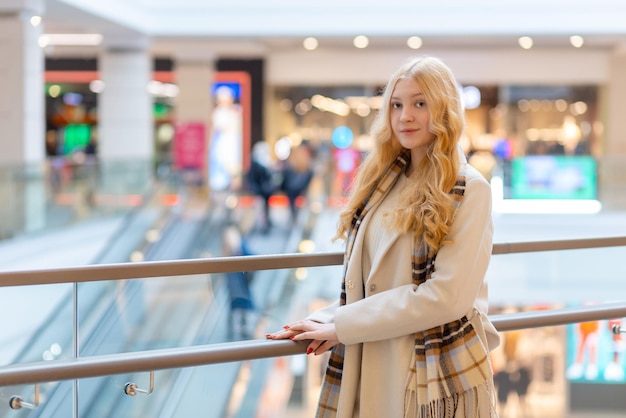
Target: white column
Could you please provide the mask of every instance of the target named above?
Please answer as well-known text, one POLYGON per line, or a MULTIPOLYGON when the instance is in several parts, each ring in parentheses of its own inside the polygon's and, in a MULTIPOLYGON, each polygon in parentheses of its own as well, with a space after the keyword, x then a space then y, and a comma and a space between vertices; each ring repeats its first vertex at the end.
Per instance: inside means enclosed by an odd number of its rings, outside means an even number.
POLYGON ((0 235, 10 236, 15 232, 29 231, 41 229, 45 224, 46 199, 43 179, 45 156, 44 65, 44 53, 37 43, 42 32, 41 25, 31 24, 31 17, 43 15, 43 2, 39 0, 14 0, 0 3, 0 67, 0 175, 5 180, 0 182, 0 200, 9 203, 2 206, 0 213, 2 220, 0 235))
POLYGON ((99 157, 104 160, 121 159, 151 159, 153 155, 153 136, 154 132, 153 101, 147 88, 152 76, 152 60, 147 50, 124 50, 110 49, 100 55, 99 64, 99 75, 104 84, 104 89, 98 98, 98 147, 99 157))
MULTIPOLYGON (((36 26, 31 25, 31 17, 42 14, 42 2, 29 1, 21 4, 23 8, 10 10, 0 4, 0 68, 0 148, 0 165, 20 166, 24 165, 39 172, 45 157, 45 143, 44 80, 43 76, 44 66, 44 52, 39 46, 38 41, 42 25, 36 26)), ((20 6, 13 1, 13 7, 20 6)))
POLYGON ((129 176, 133 176, 132 189, 140 188, 151 178, 154 149, 154 130, 153 99, 147 87, 152 78, 152 61, 146 43, 130 41, 125 46, 107 45, 99 57, 99 75, 104 84, 104 89, 98 98, 98 131, 97 138, 99 158, 103 180, 111 186, 115 183, 117 188, 122 187, 130 181, 129 176))

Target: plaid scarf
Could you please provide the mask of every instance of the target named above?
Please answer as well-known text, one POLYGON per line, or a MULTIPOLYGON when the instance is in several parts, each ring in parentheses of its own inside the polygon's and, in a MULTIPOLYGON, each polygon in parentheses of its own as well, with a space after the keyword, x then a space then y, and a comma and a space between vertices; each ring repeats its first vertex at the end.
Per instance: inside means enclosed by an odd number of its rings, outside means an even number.
MULTIPOLYGON (((458 407, 464 404, 465 411, 478 414, 479 395, 481 391, 487 391, 487 395, 493 405, 492 374, 488 358, 488 353, 468 318, 464 317, 458 320, 420 332, 415 333, 414 368, 410 368, 405 395, 405 417, 434 418, 443 418, 454 417, 458 407)), ((368 212, 382 200, 393 186, 410 161, 410 152, 405 150, 400 153, 381 178, 370 194, 356 211, 347 237, 340 300, 340 305, 345 305, 346 301, 345 279, 348 265, 358 230, 368 212)), ((343 367, 345 348, 344 344, 337 344, 332 350, 322 386, 316 417, 321 418, 336 417, 343 367)), ((434 268, 436 251, 428 246, 421 237, 416 237, 412 254, 412 270, 413 280, 418 286, 430 278, 434 268)), ((461 174, 451 192, 457 210, 463 198, 465 189, 465 177, 461 174)), ((481 411, 480 417, 485 412, 490 416, 496 416, 493 406, 491 412, 481 411)))

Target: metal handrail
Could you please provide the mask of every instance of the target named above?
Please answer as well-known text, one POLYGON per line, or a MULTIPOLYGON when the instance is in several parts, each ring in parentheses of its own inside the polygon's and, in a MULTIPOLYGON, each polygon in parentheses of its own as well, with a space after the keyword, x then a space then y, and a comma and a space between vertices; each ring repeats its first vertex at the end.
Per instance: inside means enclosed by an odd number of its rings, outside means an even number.
MULTIPOLYGON (((59 360, 12 365, 0 367, 0 386, 29 384, 139 372, 207 365, 220 363, 241 361, 301 354, 306 353, 307 343, 288 340, 251 340, 245 341, 126 353, 94 356, 65 360, 59 360)), ((571 323, 583 322, 626 317, 626 302, 590 306, 527 312, 521 313, 492 315, 490 318, 499 332, 530 328, 565 325, 571 323)))
MULTIPOLYGON (((343 261, 343 252, 329 252, 327 253, 266 255, 250 256, 220 257, 203 259, 107 264, 48 269, 0 272, 0 287, 68 283, 177 276, 245 271, 270 270, 292 268, 341 265, 343 261)), ((510 243, 502 243, 494 244, 492 252, 495 255, 532 252, 581 249, 618 246, 626 246, 626 236, 599 238, 510 243)))
POLYGON ((582 239, 554 240, 538 241, 531 242, 503 243, 494 244, 492 254, 496 255, 517 253, 536 252, 563 250, 612 247, 617 246, 626 246, 626 237, 615 236, 617 237, 588 238, 582 239))
MULTIPOLYGON (((0 367, 0 386, 45 382, 101 376, 133 372, 141 372, 274 357, 305 353, 306 344, 291 341, 253 340, 239 342, 86 357, 72 359, 11 365, 0 367)), ((268 255, 237 257, 222 257, 205 259, 95 265, 44 270, 0 272, 0 287, 130 279, 261 270, 338 265, 343 263, 343 254, 339 252, 331 253, 268 255)), ((498 315, 490 317, 499 332, 528 328, 561 325, 572 323, 626 317, 626 302, 583 307, 498 315)), ((600 238, 494 244, 493 254, 503 254, 619 246, 626 246, 626 237, 600 238)))

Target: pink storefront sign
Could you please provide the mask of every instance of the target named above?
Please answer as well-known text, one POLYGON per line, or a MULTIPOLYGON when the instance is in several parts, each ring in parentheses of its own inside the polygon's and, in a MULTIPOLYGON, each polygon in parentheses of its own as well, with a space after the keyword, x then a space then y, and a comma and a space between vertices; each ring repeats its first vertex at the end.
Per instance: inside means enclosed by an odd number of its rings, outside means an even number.
POLYGON ((206 128, 204 122, 180 122, 176 124, 174 142, 174 164, 177 169, 192 170, 201 170, 204 166, 205 162, 206 144, 205 136, 206 128))

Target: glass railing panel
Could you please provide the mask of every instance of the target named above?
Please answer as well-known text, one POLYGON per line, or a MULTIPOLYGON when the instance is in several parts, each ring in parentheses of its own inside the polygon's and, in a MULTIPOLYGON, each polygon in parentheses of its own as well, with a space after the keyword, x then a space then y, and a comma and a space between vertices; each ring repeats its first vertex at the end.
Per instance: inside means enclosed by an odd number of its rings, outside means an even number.
POLYGON ((620 301, 626 299, 626 283, 622 267, 625 247, 600 248, 501 255, 493 257, 487 273, 489 285, 490 305, 495 306, 523 305, 546 306, 620 301))
MULTIPOLYGON (((626 382, 626 362, 623 337, 613 333, 612 326, 623 323, 622 317, 613 320, 595 321, 558 327, 548 327, 502 333, 502 344, 492 355, 499 392, 502 416, 508 416, 516 411, 535 415, 561 417, 571 414, 593 413, 597 417, 611 416, 626 407, 619 394, 626 382), (605 399, 616 399, 610 403, 605 399)), ((625 253, 625 247, 607 247, 603 248, 524 253, 493 256, 488 272, 491 313, 511 313, 529 310, 552 309, 626 300, 626 282, 621 261, 625 253)), ((612 224, 615 229, 614 217, 610 216, 606 219, 589 219, 599 230, 612 224)), ((549 239, 556 239, 548 229, 543 235, 549 239)), ((558 224, 562 221, 555 217, 554 222, 558 224)))
POLYGON ((144 195, 152 186, 156 178, 150 161, 140 160, 117 161, 102 163, 91 157, 79 158, 54 157, 36 165, 0 167, 0 197, 5 204, 0 209, 0 239, 6 239, 14 236, 68 226, 82 221, 123 214, 140 204, 144 195))
MULTIPOLYGON (((207 418, 245 418, 257 416, 277 417, 302 416, 302 412, 313 409, 313 404, 305 391, 311 390, 301 378, 299 383, 294 364, 299 355, 287 358, 273 358, 241 362, 235 362, 172 370, 155 371, 154 384, 150 393, 150 372, 109 376, 101 378, 83 379, 78 381, 78 409, 80 418, 95 418, 116 417, 137 418, 156 417, 184 418, 200 416, 207 418), (125 388, 130 384, 136 385, 135 396, 126 395, 125 388)), ((72 415, 56 415, 57 411, 50 413, 44 411, 37 417, 44 418, 72 415)), ((65 403, 64 413, 71 412, 65 403)))
MULTIPOLYGON (((0 327, 4 330, 0 334, 0 364, 4 365, 29 363, 74 358, 73 339, 74 310, 72 301, 73 285, 69 284, 9 287, 0 288, 0 313, 0 327)), ((71 391, 71 382, 42 382, 39 386, 39 398, 35 396, 36 385, 9 386, 0 388, 0 416, 10 418, 36 416, 37 411, 44 407, 44 401, 50 393, 61 387, 71 391), (26 407, 16 410, 10 408, 9 403, 12 396, 19 396, 25 403, 35 404, 38 400, 41 405, 33 409, 26 407)), ((72 397, 65 399, 57 398, 54 405, 46 404, 45 408, 52 410, 62 404, 71 410, 73 403, 72 397)))
MULTIPOLYGON (((298 269, 256 271, 249 285, 255 304, 251 335, 235 335, 230 319, 232 305, 226 277, 222 274, 167 277, 81 284, 93 287, 79 287, 80 355, 84 356, 207 344, 251 338, 263 338, 266 332, 278 329, 284 324, 301 317, 335 299, 338 294, 341 265, 298 269)), ((120 416, 119 407, 126 411, 123 416, 157 416, 151 412, 172 408, 172 416, 185 416, 193 406, 209 401, 211 408, 229 412, 230 416, 249 416, 250 409, 272 411, 276 416, 297 417, 314 409, 325 364, 325 357, 297 355, 289 357, 155 372, 155 392, 148 397, 140 393, 133 397, 122 394, 125 383, 132 382, 145 391, 149 386, 149 372, 80 380, 78 387, 78 417, 120 416), (216 405, 211 390, 224 393, 223 404, 216 405)), ((529 330, 530 334, 505 333, 500 350, 517 352, 517 362, 502 361, 502 351, 493 353, 494 369, 499 372, 514 364, 526 364, 532 371, 526 399, 529 409, 546 411, 542 416, 562 417, 558 413, 548 414, 549 410, 572 410, 575 405, 567 393, 581 388, 567 376, 567 362, 572 350, 568 340, 576 337, 575 328, 558 327, 529 330)), ((62 388, 56 383, 42 388, 44 401, 36 414, 44 414, 45 408, 66 408, 67 397, 71 396, 72 388, 62 388)), ((495 313, 557 306, 532 306, 516 300, 492 307, 495 313)), ((598 399, 608 392, 612 396, 621 385, 604 382, 584 391, 599 390, 598 399)), ((28 401, 33 388, 26 387, 2 392, 21 395, 28 401)), ((519 407, 514 393, 506 403, 509 412, 519 407)), ((592 259, 596 256, 585 253, 590 250, 575 250, 586 254, 581 258, 592 259)), ((497 255, 495 260, 512 256, 497 255)), ((597 352, 607 354, 606 348, 597 352)))
MULTIPOLYGON (((262 338, 265 332, 277 329, 290 320, 300 318, 319 306, 337 297, 342 266, 323 267, 256 272, 250 285, 257 310, 250 320, 254 327, 245 334, 235 332, 226 277, 222 274, 154 278, 104 282, 78 284, 79 351, 81 356, 137 351, 230 341, 235 339, 262 338)), ((488 274, 493 314, 507 309, 520 310, 562 306, 572 302, 547 298, 567 295, 577 291, 589 296, 615 282, 623 247, 494 256, 488 274)), ((542 217, 496 216, 496 242, 533 241, 539 237, 546 240, 606 235, 609 230, 614 235, 626 235, 622 215, 614 213, 571 217, 560 216, 542 217), (575 236, 572 231, 572 225, 580 225, 575 236)), ((251 242, 256 254, 292 253, 302 249, 324 252, 341 250, 341 243, 332 244, 330 240, 336 225, 336 212, 332 210, 319 213, 314 222, 290 228, 279 225, 267 234, 253 236, 251 242)), ((265 375, 289 376, 287 380, 291 386, 285 408, 292 408, 296 400, 316 399, 323 359, 306 356, 295 356, 291 358, 260 361, 261 366, 238 367, 238 382, 251 378, 260 379, 265 375)), ((549 389, 546 369, 563 380, 565 389, 578 388, 570 385, 565 377, 568 334, 565 329, 563 335, 531 337, 532 342, 561 340, 560 356, 551 359, 545 354, 535 361, 544 367, 532 376, 543 376, 541 385, 535 381, 529 388, 529 403, 549 389)), ((198 254, 215 255, 221 252, 220 233, 207 230, 196 249, 198 254)), ((142 388, 148 383, 148 373, 129 376, 116 376, 114 384, 134 380, 142 388)), ((263 382, 267 386, 246 388, 246 396, 260 393, 278 397, 282 392, 271 393, 269 380, 263 382)), ((91 386, 106 385, 106 376, 101 384, 97 379, 88 379, 91 386)), ((175 247, 182 245, 178 240, 168 239, 168 245, 175 247)), ((166 373, 157 372, 157 381, 168 379, 166 373)), ((254 402, 243 398, 239 401, 242 408, 254 402)), ((89 396, 85 396, 83 409, 89 410, 89 396)), ((609 295, 621 294, 620 288, 613 288, 609 295)), ((71 343, 67 343, 70 348, 62 347, 61 353, 71 352, 71 343)), ((237 390, 234 386, 228 389, 233 398, 237 390)), ((601 389, 608 390, 609 385, 600 385, 601 389)), ((49 329, 59 329, 50 322, 49 329)), ((238 403, 229 398, 229 405, 238 403)))
MULTIPOLYGON (((80 283, 78 296, 79 340, 79 356, 89 356, 171 348, 252 339, 264 339, 267 332, 279 329, 286 322, 305 315, 338 295, 341 265, 300 269, 256 271, 247 284, 253 309, 240 309, 242 291, 227 284, 235 278, 223 274, 197 275, 89 283, 80 283)), ((313 359, 300 356, 289 358, 274 358, 241 363, 228 363, 203 367, 155 372, 155 392, 148 397, 140 393, 132 397, 123 394, 123 386, 128 382, 133 382, 143 389, 149 388, 149 372, 81 380, 79 384, 78 405, 80 417, 147 416, 189 417, 200 408, 204 411, 231 410, 232 416, 250 417, 251 408, 276 408, 276 397, 287 407, 288 403, 305 404, 311 384, 310 361, 321 362, 321 357, 313 359), (153 415, 151 411, 160 411, 172 409, 172 415, 153 415)), ((318 374, 322 368, 319 364, 312 369, 318 374)))
POLYGON ((0 326, 3 331, 0 335, 0 365, 35 362, 73 357, 72 349, 74 313, 72 301, 73 284, 58 284, 53 285, 6 287, 0 288, 0 296, 3 300, 0 304, 0 326), (56 326, 50 328, 51 323, 56 326))

